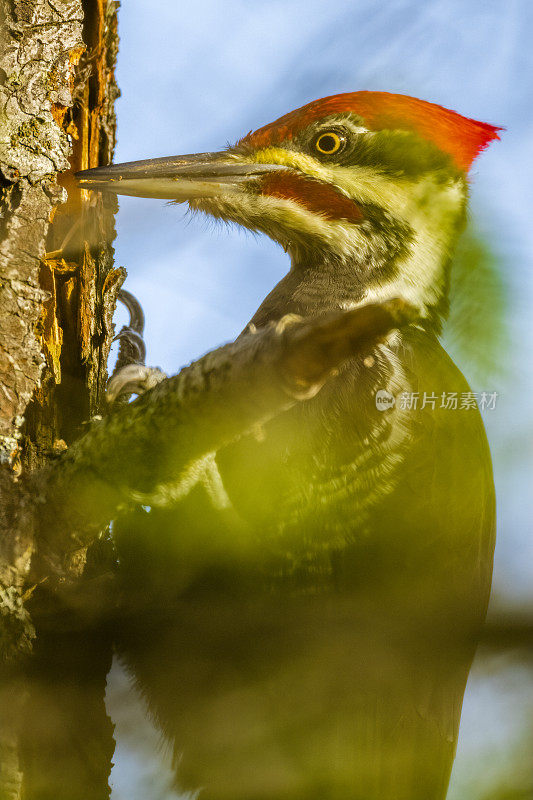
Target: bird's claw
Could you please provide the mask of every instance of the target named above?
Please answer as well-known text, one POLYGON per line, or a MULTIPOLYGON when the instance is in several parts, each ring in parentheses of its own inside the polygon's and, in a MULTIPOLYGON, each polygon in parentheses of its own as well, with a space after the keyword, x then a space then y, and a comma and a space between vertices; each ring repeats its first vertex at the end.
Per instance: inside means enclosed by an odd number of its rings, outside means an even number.
POLYGON ((126 306, 130 317, 129 324, 124 326, 112 341, 120 341, 119 353, 115 370, 107 385, 106 398, 110 405, 118 400, 126 402, 131 394, 142 394, 164 380, 168 376, 158 367, 145 367, 146 347, 143 337, 145 320, 142 308, 137 299, 129 292, 121 289, 117 298, 126 306))
POLYGON ((146 356, 146 345, 144 340, 142 334, 125 325, 113 339, 113 343, 120 340, 121 346, 120 357, 122 361, 126 361, 132 363, 144 364, 146 356))
POLYGON ((114 337, 113 341, 120 341, 119 353, 115 370, 117 373, 125 366, 131 364, 144 364, 146 355, 146 346, 143 338, 144 326, 145 322, 144 313, 140 304, 133 294, 125 290, 121 289, 118 294, 118 298, 127 309, 130 317, 129 323, 122 328, 118 334, 114 337))
POLYGON ((114 403, 118 398, 135 394, 139 395, 154 387, 168 377, 162 370, 157 367, 147 367, 142 364, 130 364, 123 367, 112 376, 108 383, 106 397, 109 404, 114 403))

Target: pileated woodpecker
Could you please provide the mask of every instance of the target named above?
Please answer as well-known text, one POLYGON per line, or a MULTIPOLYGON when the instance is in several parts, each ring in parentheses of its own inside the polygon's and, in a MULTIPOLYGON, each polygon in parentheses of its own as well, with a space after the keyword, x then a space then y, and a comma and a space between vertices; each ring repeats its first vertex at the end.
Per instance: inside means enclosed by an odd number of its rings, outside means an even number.
POLYGON ((228 512, 240 520, 238 527, 271 599, 270 612, 250 613, 250 593, 221 624, 226 644, 202 614, 195 634, 205 643, 197 650, 186 636, 180 657, 190 666, 175 675, 196 685, 196 704, 177 703, 172 719, 168 700, 152 700, 162 725, 174 738, 191 785, 204 785, 207 798, 301 798, 381 800, 438 800, 445 797, 456 743, 462 697, 473 652, 474 631, 484 618, 490 589, 495 520, 491 462, 482 422, 467 383, 437 339, 446 313, 451 256, 466 217, 467 173, 475 157, 497 136, 499 129, 413 97, 363 91, 317 100, 249 134, 226 151, 148 160, 91 169, 78 174, 83 188, 190 203, 190 208, 268 234, 290 254, 291 269, 262 303, 249 324, 258 328, 274 320, 289 325, 292 314, 310 316, 400 296, 418 309, 418 319, 348 362, 320 393, 243 436, 196 467, 194 498, 175 537, 185 539, 175 580, 180 598, 199 598, 220 558, 226 570, 243 558, 227 533, 228 512), (218 643, 217 667, 195 675, 194 660, 205 661, 210 639, 218 643), (183 567, 198 548, 202 565, 183 567), (261 668, 253 657, 263 642, 265 648, 261 668))

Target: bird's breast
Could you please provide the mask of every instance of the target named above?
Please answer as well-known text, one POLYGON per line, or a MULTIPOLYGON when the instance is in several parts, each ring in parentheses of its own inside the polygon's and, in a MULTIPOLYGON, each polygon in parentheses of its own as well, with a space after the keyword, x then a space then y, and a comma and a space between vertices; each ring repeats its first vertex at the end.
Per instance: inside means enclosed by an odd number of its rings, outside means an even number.
POLYGON ((270 550, 275 559, 282 553, 289 571, 293 562, 329 572, 332 552, 343 547, 358 534, 368 535, 373 511, 383 494, 392 490, 404 457, 409 431, 404 412, 397 407, 384 414, 376 405, 376 392, 380 389, 391 394, 408 383, 401 365, 388 355, 385 348, 376 348, 374 355, 366 357, 367 367, 361 360, 351 363, 313 399, 298 405, 242 438, 216 455, 225 490, 238 511, 251 525, 263 547, 270 550))
POLYGON ((366 368, 362 360, 352 362, 313 399, 296 406, 217 454, 217 462, 226 492, 240 515, 249 523, 259 547, 281 577, 298 575, 312 582, 341 574, 352 583, 394 574, 436 576, 444 584, 464 581, 465 571, 474 570, 482 583, 491 559, 494 510, 490 457, 480 416, 476 409, 452 410, 438 406, 410 407, 401 397, 458 393, 469 390, 465 380, 438 343, 422 341, 415 346, 403 344, 399 353, 377 346, 366 368), (384 407, 376 403, 378 390, 394 398, 394 404, 384 407))

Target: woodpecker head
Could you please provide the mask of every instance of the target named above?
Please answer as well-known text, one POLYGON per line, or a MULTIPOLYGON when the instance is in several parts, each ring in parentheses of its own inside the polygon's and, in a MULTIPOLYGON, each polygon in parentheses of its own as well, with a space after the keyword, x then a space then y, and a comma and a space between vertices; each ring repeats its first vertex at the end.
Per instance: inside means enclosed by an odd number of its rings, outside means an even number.
POLYGON ((446 306, 448 262, 465 217, 468 171, 475 157, 498 135, 499 128, 466 118, 445 108, 415 98, 381 92, 363 91, 316 100, 249 134, 222 152, 170 157, 102 167, 77 173, 83 188, 190 203, 190 208, 268 235, 290 252, 293 272, 311 278, 331 294, 329 306, 346 306, 399 295, 419 307, 421 318, 436 321, 446 306))

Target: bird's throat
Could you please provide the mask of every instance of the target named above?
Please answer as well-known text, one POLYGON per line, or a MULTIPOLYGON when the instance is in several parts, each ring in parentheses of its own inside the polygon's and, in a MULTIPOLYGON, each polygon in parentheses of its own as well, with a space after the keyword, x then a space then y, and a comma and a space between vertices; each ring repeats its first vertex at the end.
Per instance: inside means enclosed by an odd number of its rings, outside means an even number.
POLYGON ((354 274, 347 264, 344 269, 338 268, 334 270, 325 268, 323 264, 318 263, 311 266, 297 264, 287 273, 262 302, 251 321, 256 327, 260 327, 272 321, 277 321, 287 314, 297 314, 304 317, 314 315, 360 303, 364 297, 364 285, 359 281, 354 279, 354 274))

